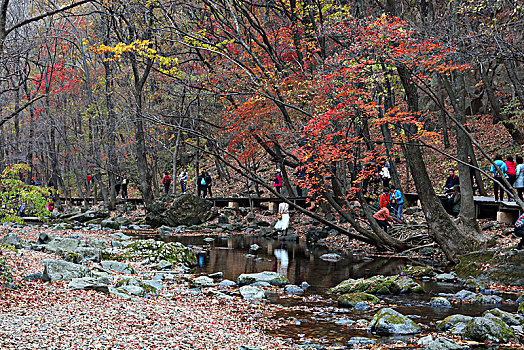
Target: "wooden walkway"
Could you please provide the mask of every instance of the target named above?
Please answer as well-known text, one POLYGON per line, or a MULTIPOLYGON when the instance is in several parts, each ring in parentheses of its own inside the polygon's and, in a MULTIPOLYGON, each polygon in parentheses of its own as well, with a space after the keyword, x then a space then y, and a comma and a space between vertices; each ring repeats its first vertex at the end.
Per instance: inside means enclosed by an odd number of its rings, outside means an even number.
MULTIPOLYGON (((212 197, 214 198, 206 198, 213 203, 215 207, 252 207, 268 207, 272 203, 280 204, 283 201, 279 198, 275 197, 212 197)), ((116 200, 118 204, 128 203, 138 205, 143 204, 142 198, 129 198, 125 200, 121 199, 116 200)), ((74 205, 83 205, 84 199, 77 197, 75 198, 61 198, 61 201, 70 203, 74 205)), ((288 198, 287 199, 298 205, 304 207, 307 205, 306 201, 307 197, 288 198)), ((93 203, 93 198, 86 198, 88 203, 93 203)))
MULTIPOLYGON (((476 215, 478 219, 500 219, 500 215, 505 216, 507 221, 511 215, 515 221, 522 213, 522 209, 513 201, 500 201, 496 202, 493 197, 474 196, 476 215)), ((279 203, 283 202, 280 198, 274 197, 214 197, 206 199, 212 201, 215 207, 223 208, 224 207, 236 208, 243 207, 252 207, 268 209, 275 212, 279 203)), ((409 205, 417 205, 418 198, 418 194, 414 193, 406 193, 405 198, 409 205)), ((299 197, 297 198, 287 198, 291 201, 300 206, 304 207, 308 207, 307 197, 299 197)), ((142 198, 129 198, 125 200, 118 199, 117 204, 125 203, 125 202, 137 205, 143 204, 142 198)), ((68 198, 66 202, 76 205, 82 205, 85 199, 81 198, 68 198)), ((447 200, 447 196, 439 194, 438 196, 444 204, 447 200)), ((88 203, 93 203, 93 198, 87 198, 88 203)), ((65 197, 60 199, 64 201, 65 197)))

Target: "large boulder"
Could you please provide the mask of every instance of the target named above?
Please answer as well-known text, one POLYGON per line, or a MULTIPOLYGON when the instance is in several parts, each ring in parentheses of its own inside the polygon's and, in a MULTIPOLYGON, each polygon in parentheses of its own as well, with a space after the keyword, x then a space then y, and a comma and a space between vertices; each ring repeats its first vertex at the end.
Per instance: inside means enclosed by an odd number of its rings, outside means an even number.
MULTIPOLYGON (((107 247, 103 241, 95 240, 91 243, 87 241, 74 238, 64 238, 52 236, 53 237, 47 236, 42 239, 43 242, 48 242, 44 246, 44 251, 50 253, 58 255, 62 257, 67 261, 77 263, 81 263, 90 261, 94 262, 98 262, 101 260, 102 250, 107 247)), ((39 237, 39 242, 41 241, 39 237)))
POLYGON ((460 256, 460 262, 455 269, 458 277, 465 279, 472 277, 483 282, 498 284, 524 286, 524 269, 521 268, 524 266, 524 250, 516 250, 508 248, 501 248, 492 250, 475 252, 460 256))
POLYGON ((102 250, 98 248, 84 247, 79 247, 72 252, 66 251, 61 251, 61 256, 67 261, 77 263, 81 263, 90 261, 93 262, 99 262, 102 257, 102 250))
POLYGON ((421 327, 412 321, 412 320, 398 312, 390 308, 383 308, 376 314, 371 321, 368 326, 368 330, 375 333, 380 334, 415 334, 421 332, 421 327))
POLYGON ((81 278, 74 278, 70 281, 68 285, 71 289, 80 290, 93 290, 101 292, 108 294, 109 292, 109 288, 108 284, 102 282, 92 277, 85 277, 81 278))
POLYGON ((241 287, 240 287, 239 291, 241 295, 244 299, 262 299, 266 297, 266 294, 264 290, 257 287, 247 286, 243 286, 241 287))
POLYGON ((451 304, 446 298, 442 297, 433 297, 430 301, 430 303, 429 303, 431 307, 440 308, 451 308, 452 306, 451 304))
POLYGON ((524 317, 520 315, 507 312, 504 311, 497 308, 493 308, 495 309, 488 310, 484 312, 483 316, 487 316, 489 314, 499 318, 505 323, 510 326, 519 326, 524 323, 524 317))
POLYGON ((264 272, 249 274, 242 274, 238 277, 237 282, 240 286, 247 285, 259 282, 266 282, 272 285, 277 286, 281 286, 286 285, 290 283, 288 279, 282 275, 275 272, 269 271, 264 271, 264 272))
POLYGON ((122 254, 115 257, 118 260, 141 261, 147 260, 150 262, 159 262, 163 260, 173 263, 181 263, 186 265, 193 266, 197 264, 197 259, 192 249, 189 248, 178 242, 165 243, 165 242, 149 239, 147 240, 140 240, 126 246, 125 250, 122 254))
POLYGON ((69 238, 53 237, 45 246, 44 251, 47 253, 62 255, 64 251, 72 252, 82 245, 81 240, 77 239, 69 238))
POLYGON ((433 341, 426 347, 425 346, 425 350, 465 350, 470 349, 470 347, 466 345, 462 345, 458 344, 452 340, 444 337, 440 337, 433 341))
POLYGON ((20 236, 15 233, 9 233, 7 236, 3 237, 0 241, 0 243, 7 245, 11 245, 17 249, 23 248, 21 247, 26 243, 20 236))
POLYGON ((515 339, 515 335, 514 330, 505 323, 500 318, 496 317, 491 314, 488 314, 483 317, 476 317, 467 324, 464 335, 467 338, 478 341, 491 341, 497 343, 503 343, 511 339, 515 339))
POLYGON ((172 203, 160 201, 155 202, 148 208, 148 212, 146 216, 146 223, 154 228, 164 225, 174 227, 183 225, 187 226, 198 225, 206 222, 217 216, 219 214, 213 208, 213 203, 211 202, 191 194, 184 194, 174 199, 172 203))
POLYGON ((349 279, 342 282, 330 290, 334 294, 350 293, 359 292, 364 292, 372 294, 396 294, 413 292, 418 293, 424 292, 423 288, 414 280, 412 278, 405 276, 392 276, 386 277, 381 275, 377 275, 368 279, 349 279))
POLYGON ((44 261, 44 265, 43 280, 46 281, 53 282, 59 280, 69 281, 75 278, 80 278, 90 276, 90 270, 85 266, 61 260, 48 259, 44 261))
POLYGON ((129 264, 116 261, 108 260, 104 260, 106 261, 101 261, 101 266, 106 269, 112 270, 119 273, 128 274, 134 274, 135 272, 132 266, 129 264))

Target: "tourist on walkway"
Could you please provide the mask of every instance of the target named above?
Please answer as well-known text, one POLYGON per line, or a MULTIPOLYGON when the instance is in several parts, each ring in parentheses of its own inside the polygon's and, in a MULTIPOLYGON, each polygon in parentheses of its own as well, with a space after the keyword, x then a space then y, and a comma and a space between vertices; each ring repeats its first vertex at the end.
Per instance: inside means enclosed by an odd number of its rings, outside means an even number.
POLYGON ((203 170, 200 175, 197 178, 197 187, 198 197, 201 198, 206 198, 207 194, 207 184, 205 178, 205 173, 203 170))
POLYGON ((518 196, 522 201, 523 199, 524 185, 524 168, 523 159, 521 156, 517 156, 516 159, 517 164, 516 169, 516 179, 513 185, 513 187, 517 190, 518 196))
POLYGON ((121 180, 120 176, 117 176, 115 180, 115 194, 117 198, 119 194, 121 189, 121 180))
POLYGON ((164 193, 167 195, 169 193, 169 189, 171 182, 171 178, 168 172, 165 172, 164 175, 163 179, 162 177, 162 182, 164 186, 164 193))
POLYGON ((461 207, 461 200, 460 187, 459 185, 455 185, 453 189, 453 195, 451 198, 450 206, 451 208, 451 215, 456 218, 459 215, 461 207))
POLYGON ((280 169, 277 169, 274 179, 273 178, 274 185, 276 192, 280 194, 281 193, 281 189, 283 185, 283 178, 280 169))
POLYGON ((449 175, 445 182, 444 191, 445 194, 448 194, 453 192, 453 187, 460 184, 459 180, 459 176, 455 175, 455 173, 454 169, 449 169, 448 174, 449 175))
POLYGON ((499 196, 501 201, 503 200, 504 196, 504 189, 502 185, 498 185, 503 183, 503 177, 506 177, 507 167, 500 154, 495 155, 495 163, 500 169, 503 172, 501 173, 497 170, 494 165, 491 165, 490 171, 495 180, 493 185, 495 201, 499 201, 499 196))
POLYGON ((395 202, 395 204, 393 214, 396 215, 399 220, 403 219, 402 218, 402 215, 404 203, 404 199, 400 190, 396 189, 395 185, 391 185, 390 190, 390 203, 394 198, 395 202))
POLYGON ((127 199, 128 197, 128 181, 126 177, 124 176, 122 180, 121 190, 122 194, 121 198, 123 199, 127 199))
POLYGON ((303 189, 301 186, 305 185, 303 183, 306 177, 306 172, 304 168, 299 168, 295 173, 296 179, 297 177, 295 188, 296 186, 297 197, 302 197, 303 195, 303 189))
POLYGON ((469 154, 467 158, 468 159, 469 169, 469 173, 472 191, 473 193, 474 196, 477 188, 474 186, 475 178, 475 174, 476 170, 473 163, 472 158, 469 154))
POLYGON ((390 216, 389 211, 387 207, 383 207, 373 215, 378 224, 383 230, 387 232, 388 227, 391 226, 388 222, 394 222, 393 218, 390 216))
POLYGON ((514 234, 518 237, 522 238, 521 239, 517 247, 519 250, 523 248, 524 246, 524 214, 522 214, 518 219, 515 224, 514 234))
POLYGON ((181 193, 184 194, 186 193, 187 183, 188 179, 188 175, 186 170, 182 170, 182 171, 179 176, 179 180, 181 188, 181 193))
POLYGON ((280 235, 280 233, 284 233, 286 236, 288 230, 290 218, 289 211, 289 204, 285 203, 280 203, 278 209, 278 220, 276 223, 274 227, 277 231, 280 235))
POLYGON ((505 162, 507 169, 507 179, 512 187, 516 179, 516 163, 513 161, 513 157, 510 155, 509 154, 506 158, 506 162, 505 162))
POLYGON ((207 172, 206 170, 204 179, 205 178, 207 194, 207 197, 212 197, 212 178, 208 171, 207 172))

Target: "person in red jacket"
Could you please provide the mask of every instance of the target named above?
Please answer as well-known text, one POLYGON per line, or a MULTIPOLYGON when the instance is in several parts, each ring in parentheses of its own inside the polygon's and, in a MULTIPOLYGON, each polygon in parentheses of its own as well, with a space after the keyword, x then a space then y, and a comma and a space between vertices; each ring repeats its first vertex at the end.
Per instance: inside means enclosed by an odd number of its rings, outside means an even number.
POLYGON ((379 197, 379 206, 380 208, 389 207, 390 203, 390 192, 389 194, 390 189, 387 187, 386 186, 383 190, 383 192, 379 197))
POLYGON ((516 180, 516 164, 513 160, 513 158, 510 154, 506 157, 506 161, 505 163, 507 167, 507 179, 511 186, 513 186, 513 185, 516 180))
POLYGON ((164 186, 164 191, 166 195, 168 194, 170 185, 171 183, 171 178, 168 172, 165 172, 163 177, 162 182, 164 186))

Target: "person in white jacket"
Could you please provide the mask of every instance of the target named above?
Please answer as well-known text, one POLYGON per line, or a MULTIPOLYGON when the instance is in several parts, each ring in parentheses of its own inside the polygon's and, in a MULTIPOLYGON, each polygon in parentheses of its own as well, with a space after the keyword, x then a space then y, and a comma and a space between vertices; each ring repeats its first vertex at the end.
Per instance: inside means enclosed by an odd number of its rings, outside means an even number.
POLYGON ((290 218, 289 211, 289 204, 285 203, 280 203, 279 206, 278 210, 279 218, 276 224, 275 223, 275 228, 279 233, 281 232, 286 234, 287 236, 287 232, 289 225, 290 218))

